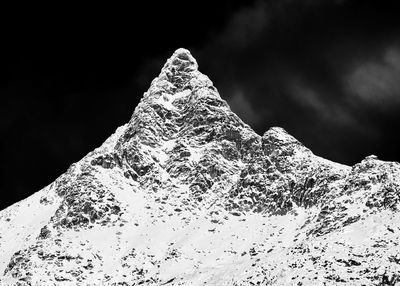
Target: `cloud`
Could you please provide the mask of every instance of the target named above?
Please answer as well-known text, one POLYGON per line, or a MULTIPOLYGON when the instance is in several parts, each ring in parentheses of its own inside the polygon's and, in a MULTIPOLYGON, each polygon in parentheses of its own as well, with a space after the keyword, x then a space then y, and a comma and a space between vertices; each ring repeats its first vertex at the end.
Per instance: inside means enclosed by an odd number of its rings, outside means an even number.
POLYGON ((375 132, 371 128, 360 123, 355 113, 349 107, 337 100, 336 101, 332 100, 333 95, 329 94, 328 89, 322 92, 317 90, 298 81, 293 81, 288 90, 288 94, 297 104, 305 109, 305 113, 310 112, 315 116, 320 123, 324 123, 326 125, 337 126, 343 128, 347 128, 356 129, 364 133, 368 133, 375 132))
POLYGON ((327 105, 319 96, 314 90, 299 83, 292 83, 290 87, 289 94, 298 104, 312 110, 313 111, 321 114, 325 116, 329 113, 329 109, 327 105))
POLYGON ((390 65, 394 68, 400 71, 400 49, 396 48, 391 48, 389 49, 388 49, 384 56, 384 61, 390 65))
POLYGON ((388 110, 399 107, 400 103, 400 51, 392 48, 387 50, 379 62, 370 62, 362 63, 351 72, 347 79, 347 88, 352 95, 360 99, 367 104, 384 110, 388 110))
POLYGON ((256 124, 261 120, 260 116, 258 112, 254 109, 251 103, 244 93, 240 88, 236 88, 233 92, 233 95, 228 101, 232 111, 236 113, 244 122, 251 125, 256 124))
POLYGON ((232 15, 222 32, 218 34, 213 45, 218 45, 229 46, 235 49, 239 49, 251 44, 254 39, 262 33, 267 26, 269 20, 269 16, 267 13, 266 2, 258 1, 255 5, 248 7, 243 8, 232 15))

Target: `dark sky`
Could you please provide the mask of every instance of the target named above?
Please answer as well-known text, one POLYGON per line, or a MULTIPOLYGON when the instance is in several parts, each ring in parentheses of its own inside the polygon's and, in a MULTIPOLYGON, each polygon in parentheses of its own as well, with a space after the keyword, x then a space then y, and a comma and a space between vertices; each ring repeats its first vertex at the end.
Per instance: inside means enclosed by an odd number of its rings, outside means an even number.
POLYGON ((193 2, 150 1, 135 7, 86 7, 76 6, 54 7, 26 7, 4 12, 9 16, 2 26, 2 68, 0 116, 1 145, 0 186, 1 195, 0 209, 26 197, 50 183, 66 170, 70 165, 101 144, 119 126, 127 122, 140 99, 169 56, 179 47, 189 48, 197 60, 201 71, 208 75, 235 112, 261 135, 272 126, 281 126, 320 156, 346 164, 355 164, 368 155, 375 154, 385 160, 400 161, 399 139, 400 105, 400 7, 398 1, 306 0, 223 1, 193 2))

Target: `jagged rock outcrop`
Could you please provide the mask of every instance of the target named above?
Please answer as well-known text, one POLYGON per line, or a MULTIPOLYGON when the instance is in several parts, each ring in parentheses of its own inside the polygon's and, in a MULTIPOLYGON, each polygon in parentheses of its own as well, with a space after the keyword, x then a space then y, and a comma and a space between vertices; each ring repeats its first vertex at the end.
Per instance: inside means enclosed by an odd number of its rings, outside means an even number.
POLYGON ((53 183, 30 197, 0 212, 0 285, 331 285, 395 285, 400 282, 400 251, 398 243, 400 236, 399 204, 400 196, 400 163, 380 161, 372 155, 351 168, 320 158, 281 128, 272 127, 261 137, 234 114, 208 78, 199 72, 197 63, 188 50, 178 49, 166 63, 136 108, 130 121, 119 129, 101 146, 73 165, 53 183))

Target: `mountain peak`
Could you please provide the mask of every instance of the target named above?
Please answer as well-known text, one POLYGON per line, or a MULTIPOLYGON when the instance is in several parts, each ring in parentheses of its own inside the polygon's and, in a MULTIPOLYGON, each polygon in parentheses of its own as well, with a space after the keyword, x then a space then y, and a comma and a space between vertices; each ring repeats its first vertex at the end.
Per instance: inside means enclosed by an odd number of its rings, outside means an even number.
POLYGON ((198 65, 196 60, 192 55, 189 50, 182 48, 178 48, 166 62, 161 70, 159 76, 155 78, 145 96, 146 97, 152 94, 166 93, 172 95, 178 93, 187 89, 191 90, 195 90, 202 87, 209 87, 213 86, 212 81, 198 70, 198 65))
POLYGON ((400 280, 399 252, 400 228, 400 163, 380 161, 371 156, 351 168, 318 157, 282 128, 272 127, 261 137, 231 111, 209 79, 199 71, 197 63, 188 50, 178 48, 168 60, 136 108, 129 123, 122 126, 101 146, 73 165, 53 183, 30 197, 0 212, 0 285, 172 285, 289 285, 336 284, 340 282, 353 285, 393 285, 400 280))
POLYGON ((195 59, 191 54, 189 50, 182 48, 178 48, 169 59, 168 59, 163 68, 162 71, 174 73, 181 72, 189 72, 194 71, 198 69, 198 65, 196 60, 195 59))

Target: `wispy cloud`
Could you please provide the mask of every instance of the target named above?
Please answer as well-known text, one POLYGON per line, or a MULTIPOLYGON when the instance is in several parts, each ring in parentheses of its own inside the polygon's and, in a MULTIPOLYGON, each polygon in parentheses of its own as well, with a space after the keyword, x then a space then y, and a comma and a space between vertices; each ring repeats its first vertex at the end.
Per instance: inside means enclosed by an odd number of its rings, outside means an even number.
POLYGON ((258 124, 261 119, 262 119, 259 113, 253 107, 251 102, 248 97, 246 99, 246 94, 239 88, 237 88, 233 90, 233 96, 229 98, 228 102, 233 112, 234 112, 246 123, 251 125, 258 124))
POLYGON ((349 75, 347 79, 347 86, 350 93, 368 104, 384 110, 396 108, 400 105, 400 50, 391 48, 385 52, 380 61, 362 63, 353 70, 349 75))

